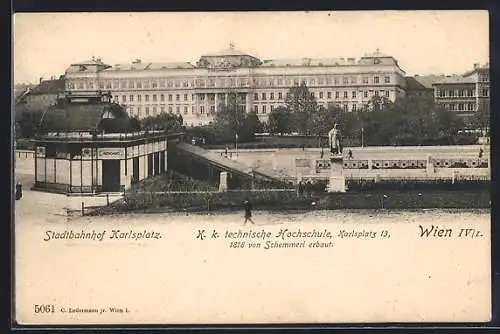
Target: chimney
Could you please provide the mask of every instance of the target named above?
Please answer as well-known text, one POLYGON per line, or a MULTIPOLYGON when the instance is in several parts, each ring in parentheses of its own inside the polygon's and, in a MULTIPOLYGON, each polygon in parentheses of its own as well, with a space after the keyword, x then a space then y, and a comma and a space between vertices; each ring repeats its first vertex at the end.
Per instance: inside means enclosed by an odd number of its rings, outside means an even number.
POLYGON ((480 68, 479 67, 479 63, 474 63, 474 69, 480 68))
POLYGON ((39 79, 39 83, 40 85, 43 79, 43 77, 40 77, 39 79))

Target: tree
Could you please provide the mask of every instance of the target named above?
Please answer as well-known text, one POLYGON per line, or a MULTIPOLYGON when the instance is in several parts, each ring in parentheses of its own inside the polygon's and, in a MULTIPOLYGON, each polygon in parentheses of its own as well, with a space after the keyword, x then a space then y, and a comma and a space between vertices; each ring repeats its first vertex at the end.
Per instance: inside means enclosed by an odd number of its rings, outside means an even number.
MULTIPOLYGON (((144 118, 141 122, 141 128, 146 129, 159 129, 164 130, 169 132, 182 131, 184 127, 183 126, 183 119, 181 115, 177 115, 170 113, 161 113, 161 114, 144 118)), ((132 117, 131 122, 131 126, 135 127, 137 122, 132 117)))
POLYGON ((238 133, 240 141, 252 141, 255 137, 255 132, 263 132, 263 125, 260 121, 256 113, 253 111, 246 115, 246 116, 243 120, 241 128, 238 133))
POLYGON ((309 134, 313 126, 312 123, 313 115, 318 111, 318 106, 315 98, 309 90, 304 81, 298 86, 292 87, 289 91, 286 97, 285 102, 287 109, 292 113, 292 130, 298 131, 301 134, 309 134))
POLYGON ((451 144, 451 136, 455 135, 461 126, 461 119, 455 114, 436 105, 433 99, 425 96, 409 96, 398 100, 394 103, 382 97, 374 97, 364 106, 364 110, 344 114, 343 120, 343 135, 360 141, 363 135, 365 145, 409 145, 441 143, 445 140, 451 144))
MULTIPOLYGON (((35 136, 37 132, 41 122, 43 114, 43 111, 39 110, 34 111, 23 111, 17 118, 18 128, 19 132, 17 135, 22 138, 31 138, 35 136)), ((55 124, 50 124, 48 125, 52 126, 55 124)))
POLYGON ((136 117, 135 116, 130 118, 130 127, 131 131, 139 131, 141 128, 141 124, 140 120, 136 117))
POLYGON ((487 134, 489 133, 490 125, 490 106, 489 101, 480 101, 478 110, 472 117, 471 116, 469 121, 470 125, 471 128, 484 130, 483 131, 487 134))
POLYGON ((228 96, 228 100, 227 104, 221 103, 218 107, 216 114, 215 112, 214 126, 220 130, 227 131, 229 136, 233 137, 240 131, 243 124, 243 120, 245 119, 245 109, 238 105, 236 95, 235 93, 230 93, 228 96))
POLYGON ((217 141, 222 142, 232 142, 237 135, 239 141, 250 141, 254 139, 255 132, 262 131, 263 126, 255 112, 246 113, 245 106, 238 102, 238 96, 235 92, 228 95, 228 103, 219 105, 214 119, 213 130, 217 141))
POLYGON ((344 112, 339 106, 329 105, 328 108, 320 107, 318 109, 312 116, 312 124, 313 126, 311 130, 312 133, 319 136, 323 136, 327 135, 329 131, 333 128, 334 124, 338 125, 341 130, 343 128, 344 116, 344 112))
POLYGON ((290 133, 292 130, 291 125, 291 112, 287 108, 283 106, 279 106, 270 113, 268 119, 268 131, 274 134, 278 134, 290 133))

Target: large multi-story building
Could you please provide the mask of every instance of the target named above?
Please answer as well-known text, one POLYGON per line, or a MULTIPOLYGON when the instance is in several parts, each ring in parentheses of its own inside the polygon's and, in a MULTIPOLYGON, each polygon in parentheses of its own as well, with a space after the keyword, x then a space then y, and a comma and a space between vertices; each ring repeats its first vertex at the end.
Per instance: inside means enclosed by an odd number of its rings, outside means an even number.
POLYGON ((335 104, 347 111, 359 110, 374 96, 384 96, 393 101, 405 95, 406 82, 405 73, 399 66, 397 60, 378 51, 372 54, 368 54, 358 60, 353 58, 315 59, 306 58, 302 59, 261 60, 254 56, 238 51, 231 45, 229 49, 216 53, 203 55, 195 65, 188 62, 182 63, 151 63, 137 60, 129 64, 108 65, 98 59, 72 64, 66 71, 66 92, 75 102, 80 97, 94 96, 101 91, 110 91, 115 100, 126 107, 130 115, 142 118, 163 113, 181 114, 186 125, 192 126, 210 123, 219 107, 233 97, 238 105, 248 111, 255 111, 262 121, 266 121, 269 113, 275 108, 285 103, 286 95, 293 86, 305 83, 320 105, 335 104))
POLYGON ((479 112, 485 112, 489 113, 489 107, 490 99, 489 94, 490 90, 489 65, 480 66, 479 64, 475 64, 472 70, 462 75, 442 76, 433 83, 435 101, 448 110, 455 111, 458 115, 469 116, 479 112))

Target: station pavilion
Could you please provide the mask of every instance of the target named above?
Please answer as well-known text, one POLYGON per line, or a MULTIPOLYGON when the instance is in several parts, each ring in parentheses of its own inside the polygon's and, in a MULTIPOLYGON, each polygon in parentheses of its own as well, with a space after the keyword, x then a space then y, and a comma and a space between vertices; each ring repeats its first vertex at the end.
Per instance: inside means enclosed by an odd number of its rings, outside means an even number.
POLYGON ((48 109, 43 116, 35 141, 36 148, 35 165, 35 190, 49 191, 70 194, 93 194, 103 192, 120 192, 126 190, 135 182, 164 173, 167 168, 167 141, 169 137, 164 131, 138 131, 133 122, 121 106, 112 102, 111 94, 97 94, 85 98, 71 99, 70 97, 60 100, 58 104, 48 109))

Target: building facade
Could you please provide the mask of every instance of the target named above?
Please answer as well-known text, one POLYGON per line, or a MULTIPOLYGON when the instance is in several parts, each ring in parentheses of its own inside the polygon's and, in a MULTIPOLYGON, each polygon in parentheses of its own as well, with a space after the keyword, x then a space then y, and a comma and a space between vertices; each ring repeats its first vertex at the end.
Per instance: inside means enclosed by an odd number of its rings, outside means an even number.
POLYGON ((433 83, 435 101, 448 110, 453 111, 462 116, 470 116, 480 112, 484 112, 489 113, 490 96, 490 88, 489 65, 480 66, 479 64, 475 64, 473 70, 461 75, 443 76, 433 83))
POLYGON ((255 111, 261 120, 265 121, 272 110, 285 103, 286 95, 290 88, 304 81, 320 105, 327 106, 331 104, 337 105, 347 111, 359 110, 374 96, 384 96, 393 101, 404 96, 406 83, 405 73, 399 66, 397 60, 378 51, 367 55, 358 60, 354 58, 320 59, 303 59, 261 60, 256 57, 236 50, 232 46, 227 50, 216 53, 203 55, 195 65, 188 63, 147 63, 137 60, 129 64, 108 65, 97 59, 71 65, 66 72, 66 93, 75 97, 94 95, 101 91, 110 91, 115 101, 126 107, 130 115, 143 118, 164 113, 182 114, 185 125, 190 126, 209 124, 221 104, 226 104, 232 96, 239 107, 247 111, 255 111))

